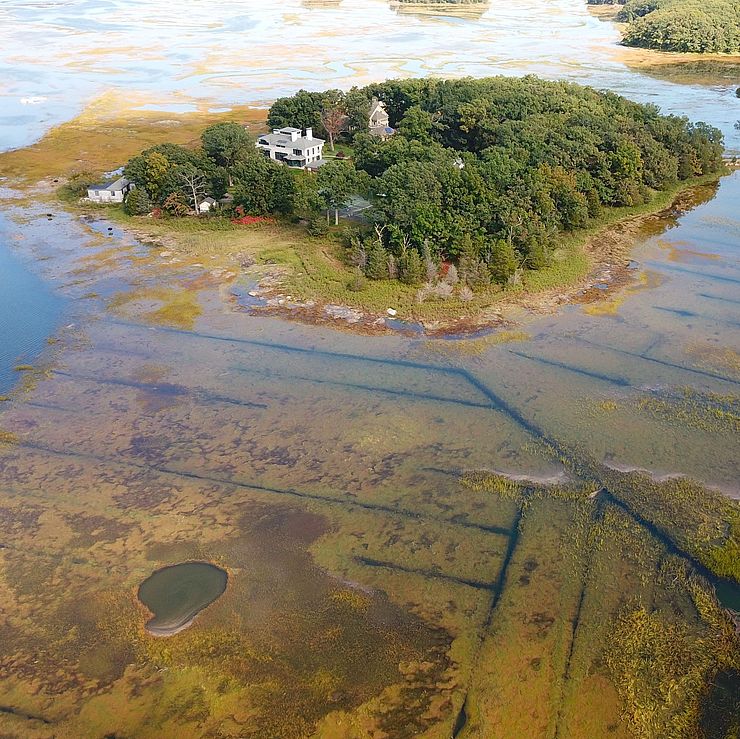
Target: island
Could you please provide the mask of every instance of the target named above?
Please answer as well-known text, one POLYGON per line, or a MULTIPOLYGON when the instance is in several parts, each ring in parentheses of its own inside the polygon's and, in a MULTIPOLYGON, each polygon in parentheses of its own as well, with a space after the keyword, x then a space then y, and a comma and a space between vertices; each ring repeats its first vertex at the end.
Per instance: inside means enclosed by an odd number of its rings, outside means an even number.
POLYGON ((700 3, 695 0, 630 0, 616 3, 612 0, 588 0, 589 5, 600 6, 622 5, 621 9, 614 16, 615 20, 626 25, 622 41, 625 45, 663 51, 702 54, 740 54, 740 4, 735 0, 710 0, 700 3))
POLYGON ((276 100, 259 134, 235 120, 221 120, 205 127, 197 141, 184 145, 169 141, 147 147, 129 159, 112 184, 92 182, 89 172, 74 173, 62 189, 67 201, 99 204, 106 187, 119 187, 108 213, 126 226, 197 259, 215 251, 232 277, 246 261, 255 267, 252 306, 318 321, 327 305, 342 307, 356 324, 375 327, 387 315, 441 329, 497 323, 503 307, 517 300, 551 306, 572 300, 589 303, 628 280, 629 229, 616 239, 609 226, 679 207, 685 190, 716 179, 723 170, 723 135, 711 126, 661 114, 657 108, 579 85, 528 76, 520 79, 394 80, 348 91, 307 92, 276 100))

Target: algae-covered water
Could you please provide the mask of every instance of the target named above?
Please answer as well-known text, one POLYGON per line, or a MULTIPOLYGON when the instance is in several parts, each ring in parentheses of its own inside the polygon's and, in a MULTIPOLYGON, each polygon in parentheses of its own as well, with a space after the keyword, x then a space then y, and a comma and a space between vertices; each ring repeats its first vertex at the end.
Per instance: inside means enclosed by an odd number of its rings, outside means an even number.
POLYGON ((480 5, 481 12, 471 15, 468 6, 405 9, 385 0, 343 0, 337 3, 290 0, 267 4, 249 0, 227 3, 192 0, 186 13, 179 4, 158 0, 78 0, 46 3, 8 0, 0 5, 0 74, 5 84, 0 89, 0 139, 6 147, 28 144, 50 125, 67 120, 90 99, 103 95, 102 108, 115 107, 121 99, 132 108, 178 112, 246 103, 262 105, 298 89, 346 88, 392 77, 537 74, 549 78, 563 78, 612 90, 638 101, 657 104, 666 112, 706 121, 723 129, 730 149, 740 152, 740 133, 733 128, 740 104, 734 93, 739 78, 713 68, 683 65, 680 77, 661 55, 618 47, 619 32, 613 23, 594 17, 583 0, 523 1, 480 5))
MULTIPOLYGON (((7 378, 20 357, 42 367, 0 411, 0 733, 26 737, 134 736, 379 737, 639 737, 645 715, 664 731, 678 684, 708 686, 684 704, 713 738, 733 724, 738 690, 730 623, 704 575, 704 546, 725 541, 738 495, 737 417, 740 376, 740 172, 694 192, 689 210, 649 221, 635 238, 635 280, 623 293, 606 288, 604 301, 540 316, 517 315, 518 330, 452 341, 416 335, 365 336, 236 311, 197 265, 170 264, 153 248, 94 218, 83 219, 28 201, 4 199, 0 232, 0 265, 6 278, 0 326, 20 347, 0 346, 7 378), (147 319, 161 294, 195 294, 202 309, 191 330, 147 319), (53 331, 56 349, 33 357, 53 331), (658 655, 671 653, 665 672, 653 669, 658 655), (627 656, 647 655, 650 670, 627 656)), ((208 21, 164 5, 142 16, 140 3, 5 3, 0 9, 3 39, 23 22, 25 50, 14 40, 2 48, 5 147, 25 142, 107 84, 148 106, 161 91, 176 92, 161 107, 264 100, 298 86, 348 85, 392 74, 537 72, 606 86, 732 130, 731 80, 656 80, 632 71, 612 44, 616 31, 575 2, 493 9, 474 19, 399 14, 380 1, 268 6, 192 4, 208 21), (45 55, 30 53, 44 39, 45 55)), ((720 581, 717 592, 724 606, 736 609, 738 589, 720 581)))

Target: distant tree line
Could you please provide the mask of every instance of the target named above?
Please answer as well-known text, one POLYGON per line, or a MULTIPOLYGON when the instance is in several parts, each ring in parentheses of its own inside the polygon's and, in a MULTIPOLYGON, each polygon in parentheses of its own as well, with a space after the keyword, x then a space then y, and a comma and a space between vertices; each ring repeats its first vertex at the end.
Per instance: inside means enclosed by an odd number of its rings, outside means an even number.
POLYGON ((661 115, 655 106, 633 103, 615 94, 564 82, 549 82, 531 76, 520 78, 393 80, 348 91, 302 92, 276 101, 267 116, 270 126, 312 126, 321 133, 326 121, 343 121, 331 135, 354 152, 353 160, 332 159, 315 173, 295 171, 264 158, 238 123, 217 124, 204 133, 201 149, 193 150, 168 145, 151 148, 129 162, 124 173, 137 183, 148 205, 193 207, 199 189, 192 187, 193 174, 214 198, 229 189, 236 204, 255 215, 274 213, 307 219, 311 233, 321 234, 327 227, 320 214, 333 215, 359 193, 371 200, 367 223, 346 231, 346 258, 365 279, 399 279, 412 285, 429 279, 442 261, 455 264, 450 280, 475 290, 494 282, 506 283, 524 270, 546 267, 565 234, 590 225, 607 208, 644 204, 679 181, 718 171, 722 165, 722 135, 717 129, 679 117, 661 115), (368 116, 373 96, 384 102, 396 134, 385 140, 368 133, 368 116))
POLYGON ((622 42, 627 45, 666 51, 698 53, 720 53, 735 54, 740 52, 740 2, 736 0, 626 0, 587 0, 591 4, 619 4, 624 5, 615 19, 628 24, 622 42))

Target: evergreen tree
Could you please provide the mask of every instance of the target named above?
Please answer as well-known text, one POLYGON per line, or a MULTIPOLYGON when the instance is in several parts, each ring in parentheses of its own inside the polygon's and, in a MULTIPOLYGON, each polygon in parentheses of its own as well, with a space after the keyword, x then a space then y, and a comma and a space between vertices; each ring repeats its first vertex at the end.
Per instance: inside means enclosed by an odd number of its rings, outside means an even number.
POLYGON ((420 284, 424 280, 426 272, 422 258, 416 250, 412 248, 408 248, 402 252, 398 260, 398 270, 399 280, 405 284, 410 285, 420 284))

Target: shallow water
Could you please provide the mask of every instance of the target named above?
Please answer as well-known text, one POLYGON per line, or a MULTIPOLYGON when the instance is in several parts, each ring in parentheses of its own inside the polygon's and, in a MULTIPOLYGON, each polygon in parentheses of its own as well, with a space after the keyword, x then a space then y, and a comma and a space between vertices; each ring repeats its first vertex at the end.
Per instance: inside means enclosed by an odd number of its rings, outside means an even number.
MULTIPOLYGON (((568 480, 562 460, 593 458, 604 469, 645 469, 655 476, 686 475, 738 496, 737 432, 725 412, 737 412, 740 305, 740 172, 697 194, 694 210, 647 224, 636 243, 635 283, 620 297, 606 289, 606 311, 574 305, 546 318, 523 317, 518 340, 500 344, 495 334, 433 341, 399 319, 395 335, 369 337, 232 311, 215 289, 200 289, 203 312, 192 331, 151 324, 139 312, 107 305, 118 293, 156 286, 183 290, 202 270, 162 265, 154 250, 100 221, 59 214, 49 223, 43 207, 2 201, 0 264, 12 269, 10 307, 0 312, 0 330, 23 343, 0 358, 0 372, 35 354, 52 330, 60 340, 56 353, 41 356, 53 368, 2 408, 0 430, 13 436, 0 445, 0 596, 13 618, 0 620, 0 728, 18 736, 178 735, 335 736, 339 726, 366 735, 449 737, 454 727, 475 719, 460 709, 473 689, 490 722, 488 735, 545 736, 627 736, 618 700, 603 673, 603 648, 619 609, 636 598, 703 635, 692 601, 675 582, 670 549, 643 521, 606 500, 589 513, 562 500, 532 500, 526 514, 515 501, 460 484, 466 470, 494 470, 530 480, 568 480), (180 626, 208 602, 192 625, 167 639, 154 639, 135 595, 141 588, 158 621, 180 626), (62 310, 18 309, 30 297, 51 302, 38 280, 63 298, 62 310), (199 567, 191 589, 179 574, 199 567)), ((495 7, 476 20, 399 14, 376 0, 274 5, 194 3, 186 16, 173 4, 84 0, 78 2, 4 3, 0 9, 4 113, 0 127, 4 147, 25 143, 53 122, 72 116, 85 98, 110 88, 149 108, 180 110, 199 103, 261 102, 297 87, 347 86, 391 75, 536 72, 601 85, 722 126, 738 149, 732 79, 692 79, 684 86, 631 71, 614 54, 615 27, 592 18, 579 0, 495 7)), ((719 586, 725 604, 736 605, 737 589, 719 586)), ((723 703, 712 715, 717 726, 727 717, 723 703)))
POLYGON ((63 300, 10 249, 8 243, 8 229, 0 213, 0 395, 6 394, 17 382, 20 375, 15 366, 32 364, 47 345, 47 339, 58 326, 63 314, 63 300))
MULTIPOLYGON (((483 632, 481 664, 498 665, 507 646, 495 637, 506 623, 525 630, 510 638, 531 650, 542 643, 541 625, 560 620, 577 659, 591 648, 594 624, 609 624, 620 601, 639 595, 695 624, 695 610, 662 572, 669 553, 650 529, 611 505, 600 567, 618 563, 620 575, 569 575, 561 584, 564 601, 550 597, 563 542, 577 541, 578 515, 556 501, 534 504, 524 520, 515 502, 460 485, 465 470, 495 470, 536 480, 560 479, 565 469, 550 449, 622 468, 645 467, 657 475, 683 473, 738 494, 735 429, 710 420, 715 397, 737 397, 737 313, 739 172, 698 196, 695 210, 650 225, 636 248, 637 273, 660 275, 631 289, 609 315, 591 315, 585 305, 524 323, 530 339, 498 344, 494 335, 454 341, 399 335, 372 338, 231 311, 211 288, 200 291, 204 312, 191 331, 148 324, 135 313, 106 309, 106 301, 121 291, 156 284, 177 288, 191 283, 199 268, 163 268, 156 252, 116 232, 109 239, 104 223, 59 214, 51 224, 41 209, 28 209, 23 224, 7 220, 10 238, 21 232, 31 253, 45 253, 44 272, 74 306, 83 335, 63 338, 53 372, 4 408, 1 427, 17 437, 0 447, 5 587, 16 619, 2 627, 2 660, 44 684, 34 695, 0 686, 4 703, 77 734, 124 733, 225 732, 235 718, 265 736, 330 736, 339 714, 371 716, 372 725, 391 734, 449 736, 469 689, 497 695, 500 689, 486 687, 486 670, 470 673, 483 632), (224 562, 231 586, 186 629, 163 641, 145 635, 146 620, 131 596, 153 571, 188 560, 224 562), (519 621, 503 616, 526 585, 533 613, 519 621), (175 695, 204 701, 200 714, 179 713, 175 695), (568 610, 571 596, 584 603, 582 618, 568 610), (608 590, 594 592, 590 577, 608 590)), ((564 697, 560 720, 569 726, 584 711, 564 697)), ((178 624, 193 612, 187 592, 173 613, 178 624)), ((490 709, 498 718, 528 714, 490 709)), ((737 592, 720 593, 729 605, 737 592)))
POLYGON ((545 77, 566 79, 613 90, 638 101, 655 103, 668 112, 710 122, 724 129, 729 149, 740 150, 740 134, 732 126, 740 114, 740 101, 733 95, 739 81, 725 75, 714 76, 711 86, 687 77, 676 83, 669 68, 665 80, 655 68, 648 75, 626 65, 641 58, 643 51, 616 47, 620 35, 612 23, 595 18, 582 0, 557 0, 545 4, 531 0, 491 5, 478 17, 399 12, 386 0, 344 0, 338 3, 315 3, 286 0, 268 5, 251 0, 234 4, 191 1, 189 13, 163 0, 76 0, 72 2, 10 2, 0 5, 0 61, 2 112, 0 119, 0 141, 6 147, 27 144, 52 124, 70 118, 89 98, 105 93, 146 109, 181 110, 193 103, 209 107, 238 103, 264 104, 301 86, 308 89, 345 88, 391 77, 538 74, 545 77))
POLYGON ((223 594, 227 587, 228 575, 224 570, 207 562, 186 562, 168 566, 156 571, 141 583, 138 592, 139 600, 153 613, 153 617, 147 622, 146 627, 150 633, 161 636, 171 635, 188 626, 199 613, 223 594))

